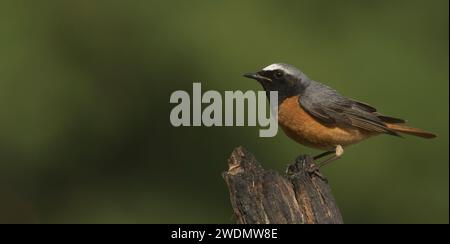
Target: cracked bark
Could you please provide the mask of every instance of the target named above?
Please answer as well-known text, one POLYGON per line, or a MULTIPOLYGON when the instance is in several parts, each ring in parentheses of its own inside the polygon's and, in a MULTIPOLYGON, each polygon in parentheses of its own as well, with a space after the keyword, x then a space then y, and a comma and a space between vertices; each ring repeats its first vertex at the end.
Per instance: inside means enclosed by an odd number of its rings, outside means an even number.
POLYGON ((293 164, 288 166, 287 172, 287 176, 283 176, 272 170, 265 170, 253 155, 242 147, 237 147, 232 153, 228 161, 229 169, 223 173, 223 177, 228 187, 232 206, 235 215, 238 223, 247 224, 285 224, 289 223, 294 224, 336 224, 343 223, 341 215, 326 179, 322 175, 319 171, 311 172, 311 167, 314 167, 313 161, 310 156, 305 156, 304 160, 298 160, 293 164))

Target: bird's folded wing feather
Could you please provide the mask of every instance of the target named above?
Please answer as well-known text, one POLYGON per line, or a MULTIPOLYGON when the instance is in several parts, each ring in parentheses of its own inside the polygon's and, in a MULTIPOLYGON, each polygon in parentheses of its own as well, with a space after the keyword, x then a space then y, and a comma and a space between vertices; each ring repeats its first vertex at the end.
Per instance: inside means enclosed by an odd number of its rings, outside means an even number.
POLYGON ((391 120, 395 123, 403 123, 403 120, 386 116, 379 114, 375 108, 365 103, 357 101, 341 96, 339 93, 325 85, 313 81, 300 95, 299 102, 303 109, 316 119, 323 123, 331 126, 350 127, 356 127, 371 132, 387 133, 393 135, 398 135, 397 133, 390 129, 385 125, 386 120, 391 120))

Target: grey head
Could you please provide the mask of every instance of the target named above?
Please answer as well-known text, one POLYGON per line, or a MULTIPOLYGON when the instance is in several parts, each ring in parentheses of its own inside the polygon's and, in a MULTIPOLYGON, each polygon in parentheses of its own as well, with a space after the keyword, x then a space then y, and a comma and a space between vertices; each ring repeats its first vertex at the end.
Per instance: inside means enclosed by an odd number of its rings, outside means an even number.
POLYGON ((280 101, 285 98, 299 94, 304 90, 310 85, 311 81, 305 74, 295 67, 291 65, 282 63, 276 63, 268 66, 257 72, 253 73, 248 73, 244 74, 245 77, 257 80, 262 86, 266 92, 273 91, 278 91, 279 95, 280 101))

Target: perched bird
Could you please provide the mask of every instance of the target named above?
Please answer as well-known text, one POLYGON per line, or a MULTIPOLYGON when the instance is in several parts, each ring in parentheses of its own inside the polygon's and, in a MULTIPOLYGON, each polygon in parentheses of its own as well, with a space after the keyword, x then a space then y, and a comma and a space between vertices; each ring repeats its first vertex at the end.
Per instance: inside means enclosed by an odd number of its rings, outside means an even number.
POLYGON ((435 138, 435 134, 404 125, 405 120, 381 114, 373 107, 365 103, 344 97, 333 89, 319 82, 312 80, 302 72, 290 64, 275 63, 270 65, 255 73, 245 73, 245 77, 257 80, 262 86, 266 92, 278 91, 278 123, 288 137, 303 145, 324 150, 325 152, 315 156, 314 160, 328 155, 335 154, 318 165, 322 166, 341 157, 345 147, 359 142, 375 135, 384 134, 398 136, 402 133, 425 138, 435 138))

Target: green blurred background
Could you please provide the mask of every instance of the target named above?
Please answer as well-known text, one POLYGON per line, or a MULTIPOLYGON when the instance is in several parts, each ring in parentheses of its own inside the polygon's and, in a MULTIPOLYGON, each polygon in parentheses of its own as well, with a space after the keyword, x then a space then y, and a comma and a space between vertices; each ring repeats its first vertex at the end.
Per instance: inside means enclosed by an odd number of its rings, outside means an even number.
POLYGON ((227 168, 226 161, 234 146, 244 145, 267 167, 281 172, 300 153, 319 153, 293 142, 280 132, 275 138, 258 138, 258 127, 239 127, 217 128, 195 127, 173 128, 169 123, 170 94, 177 89, 191 91, 193 82, 202 82, 203 90, 261 90, 258 84, 241 76, 243 72, 254 71, 274 62, 287 62, 299 67, 312 78, 324 82, 346 95, 378 107, 383 113, 408 119, 411 124, 440 134, 436 140, 425 140, 413 137, 403 139, 387 136, 377 137, 347 149, 343 159, 324 168, 346 223, 449 223, 449 133, 448 0, 420 1, 399 0, 367 1, 144 1, 2 1, 0 5, 0 223, 234 223, 227 190, 220 174, 227 168))

